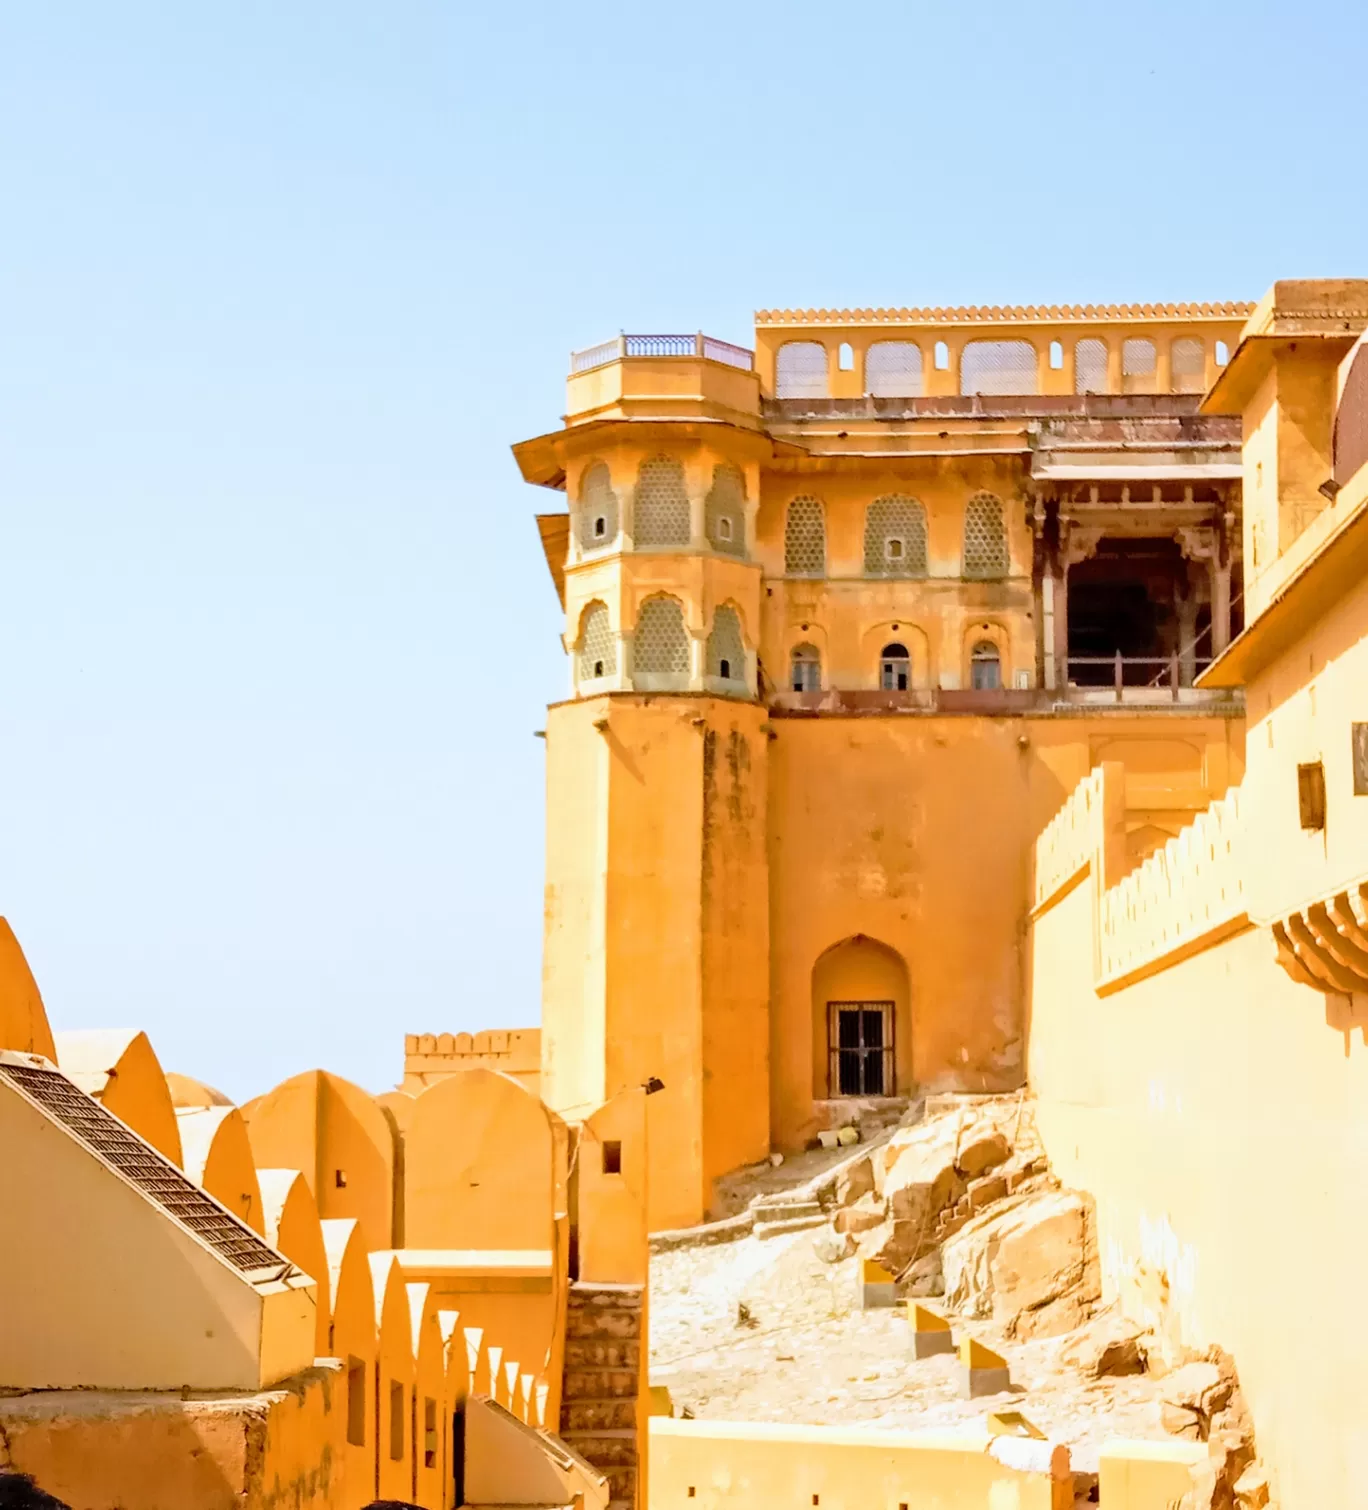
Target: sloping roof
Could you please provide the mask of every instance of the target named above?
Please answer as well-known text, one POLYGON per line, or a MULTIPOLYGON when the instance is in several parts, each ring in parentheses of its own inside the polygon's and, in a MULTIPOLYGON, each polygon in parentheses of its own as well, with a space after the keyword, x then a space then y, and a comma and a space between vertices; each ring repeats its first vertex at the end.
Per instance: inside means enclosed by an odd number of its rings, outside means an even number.
POLYGON ((536 515, 536 520, 547 564, 562 607, 566 605, 565 574, 565 563, 568 551, 570 530, 570 521, 568 513, 536 515))

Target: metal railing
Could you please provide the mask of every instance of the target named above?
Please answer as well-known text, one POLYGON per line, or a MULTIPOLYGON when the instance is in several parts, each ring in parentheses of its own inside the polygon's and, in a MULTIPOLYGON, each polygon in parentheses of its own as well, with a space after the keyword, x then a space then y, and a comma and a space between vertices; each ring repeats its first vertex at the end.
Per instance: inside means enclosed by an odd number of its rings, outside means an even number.
MULTIPOLYGON (((1121 701, 1125 687, 1144 690, 1169 689, 1174 701, 1178 700, 1181 685, 1180 672, 1183 660, 1176 652, 1166 656, 1125 657, 1119 652, 1111 656, 1071 656, 1067 657, 1066 676, 1071 688, 1075 686, 1071 679, 1073 667, 1110 667, 1113 673, 1111 681, 1117 701, 1121 701), (1154 675, 1126 682, 1126 668, 1152 668, 1160 668, 1154 675)), ((1108 685, 1105 681, 1091 683, 1077 683, 1077 691, 1096 690, 1108 685)), ((1192 663, 1197 670, 1211 664, 1210 656, 1192 656, 1192 663)))
POLYGON ((617 338, 571 353, 571 373, 576 374, 629 357, 697 357, 718 362, 746 371, 754 369, 754 351, 697 332, 689 334, 621 334, 617 338))

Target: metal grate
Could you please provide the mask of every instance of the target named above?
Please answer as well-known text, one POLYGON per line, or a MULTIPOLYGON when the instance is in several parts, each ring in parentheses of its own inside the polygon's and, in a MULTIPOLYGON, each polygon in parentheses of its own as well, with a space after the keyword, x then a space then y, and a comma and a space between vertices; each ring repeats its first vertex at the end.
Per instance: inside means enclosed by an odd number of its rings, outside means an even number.
POLYGON ((828 367, 826 347, 820 343, 796 341, 781 345, 776 356, 776 393, 779 398, 824 398, 828 396, 828 367))
POLYGON ((175 1220, 197 1236, 242 1274, 257 1274, 268 1269, 277 1278, 294 1266, 259 1239, 252 1230, 212 1199, 166 1159, 56 1069, 0 1061, 0 1075, 175 1220))
POLYGON ((792 576, 821 578, 826 575, 826 551, 824 507, 821 501, 811 496, 803 495, 792 499, 787 508, 785 526, 785 574, 792 576))
POLYGON ((893 1002, 832 1002, 827 1002, 829 1063, 828 1068, 828 1096, 889 1096, 895 1092, 893 1002))
POLYGON ((707 655, 708 675, 736 682, 745 682, 745 654, 739 618, 735 610, 727 605, 716 609, 713 625, 707 641, 707 655))
POLYGON ((682 465, 674 458, 662 456, 641 462, 637 480, 632 538, 636 548, 667 547, 688 545, 690 538, 690 512, 682 465))
POLYGON ((607 606, 600 602, 589 605, 582 621, 581 643, 578 658, 578 679, 582 682, 616 674, 616 644, 611 631, 607 606))
POLYGON ((1153 390, 1156 373, 1156 348, 1152 339, 1135 337, 1124 340, 1122 348, 1122 384, 1124 393, 1147 392, 1153 390))
POLYGON ((688 676, 689 670, 689 642, 680 603, 672 597, 653 597, 642 604, 638 617, 634 639, 634 670, 643 674, 688 676))
POLYGON ((613 544, 617 538, 619 523, 618 500, 611 486, 609 470, 603 462, 595 462, 582 475, 579 501, 575 513, 575 522, 577 543, 581 551, 601 549, 613 544))
POLYGON ((1108 391, 1108 349, 1105 341, 1095 338, 1086 338, 1077 342, 1075 348, 1075 392, 1079 394, 1104 393, 1108 391))
POLYGON ((967 504, 964 518, 963 575, 967 578, 986 579, 999 578, 1007 575, 1009 562, 1002 501, 995 494, 983 492, 973 496, 967 504))
POLYGON ((964 347, 961 359, 960 392, 965 395, 1032 395, 1038 392, 1038 362, 1036 350, 1030 342, 1019 340, 1001 341, 971 341, 964 347))
POLYGON ((1205 344, 1200 338, 1186 337, 1174 341, 1171 350, 1171 363, 1173 387, 1176 392, 1199 392, 1205 390, 1205 344))
POLYGON ((990 641, 978 641, 971 649, 971 685, 974 690, 998 690, 1002 686, 1000 653, 996 644, 990 641))
POLYGON ((705 525, 708 541, 716 551, 736 556, 745 556, 744 478, 738 468, 728 464, 719 464, 714 468, 713 481, 705 503, 705 525))
POLYGON ((864 569, 867 576, 914 578, 927 576, 927 528, 925 510, 919 501, 903 495, 890 495, 873 501, 867 508, 864 541, 864 569))
POLYGON ((867 394, 874 397, 914 397, 923 394, 923 366, 921 350, 916 343, 901 341, 881 341, 872 344, 867 350, 865 370, 865 384, 867 394))

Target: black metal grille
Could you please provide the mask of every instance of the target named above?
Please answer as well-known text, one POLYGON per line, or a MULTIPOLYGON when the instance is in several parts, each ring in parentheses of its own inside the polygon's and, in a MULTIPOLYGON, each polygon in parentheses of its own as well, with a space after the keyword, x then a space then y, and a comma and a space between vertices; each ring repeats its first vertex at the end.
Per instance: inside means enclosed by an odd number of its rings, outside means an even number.
POLYGON ((140 1140, 131 1130, 57 1070, 0 1061, 0 1075, 170 1215, 245 1275, 269 1269, 276 1278, 293 1266, 265 1244, 246 1226, 189 1180, 175 1165, 140 1140))

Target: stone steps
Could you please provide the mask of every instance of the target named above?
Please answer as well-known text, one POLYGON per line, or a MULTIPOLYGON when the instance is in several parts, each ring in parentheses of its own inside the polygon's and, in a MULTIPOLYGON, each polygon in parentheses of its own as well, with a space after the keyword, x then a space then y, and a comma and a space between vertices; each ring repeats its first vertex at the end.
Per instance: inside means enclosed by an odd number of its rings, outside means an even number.
POLYGON ((753 1235, 758 1238, 772 1237, 785 1233, 811 1229, 825 1224, 826 1216, 819 1210, 814 1214, 806 1214, 761 1222, 757 1220, 753 1229, 753 1235))
POLYGON ((609 1484, 610 1510, 637 1510, 638 1402, 641 1381, 643 1297, 640 1287, 574 1284, 568 1298, 566 1348, 559 1430, 561 1440, 605 1477, 609 1484))

